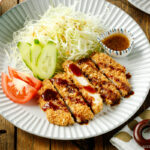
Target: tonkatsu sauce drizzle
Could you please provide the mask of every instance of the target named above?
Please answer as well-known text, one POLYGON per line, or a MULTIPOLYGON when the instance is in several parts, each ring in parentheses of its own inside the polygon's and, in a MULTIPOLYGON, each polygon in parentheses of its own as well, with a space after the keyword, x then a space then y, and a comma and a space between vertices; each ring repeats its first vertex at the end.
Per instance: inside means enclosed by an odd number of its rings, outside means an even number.
POLYGON ((87 86, 82 87, 87 91, 93 94, 96 93, 96 90, 92 87, 89 85, 87 86))
POLYGON ((83 121, 78 124, 82 125, 88 125, 89 120, 88 122, 88 120, 84 121, 83 121))
POLYGON ((84 59, 80 59, 78 62, 79 65, 83 63, 85 63, 90 59, 86 58, 82 58, 84 59))
POLYGON ((54 109, 53 110, 55 111, 61 108, 57 105, 56 105, 51 101, 49 101, 49 102, 45 104, 42 108, 45 112, 48 108, 54 109))
POLYGON ((132 95, 134 95, 134 91, 131 91, 128 93, 129 94, 124 97, 127 98, 128 98, 132 95))
POLYGON ((58 85, 68 85, 68 81, 60 78, 57 78, 55 79, 58 85))
POLYGON ((46 91, 41 95, 44 100, 47 101, 52 100, 50 99, 55 100, 57 97, 57 92, 54 91, 50 89, 46 89, 48 90, 44 90, 46 91))
POLYGON ((131 78, 131 74, 129 73, 127 73, 126 76, 127 79, 130 79, 131 78))
POLYGON ((72 72, 73 74, 77 76, 81 76, 82 74, 81 70, 80 69, 77 65, 73 64, 71 64, 70 63, 69 68, 72 72))
POLYGON ((111 65, 106 64, 101 62, 99 62, 99 66, 103 68, 108 68, 112 70, 115 70, 120 72, 125 73, 125 70, 124 70, 120 68, 115 68, 111 65))

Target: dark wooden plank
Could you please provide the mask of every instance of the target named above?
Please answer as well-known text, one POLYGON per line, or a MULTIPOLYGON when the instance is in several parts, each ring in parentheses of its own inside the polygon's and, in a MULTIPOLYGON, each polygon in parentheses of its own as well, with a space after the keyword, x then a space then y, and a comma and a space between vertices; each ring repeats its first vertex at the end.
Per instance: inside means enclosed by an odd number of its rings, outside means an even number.
MULTIPOLYGON (((15 148, 15 127, 10 123, 6 120, 0 115, 0 130, 3 130, 7 132, 5 133, 0 135, 0 150, 14 150, 15 148)), ((0 15, 5 12, 9 9, 17 4, 17 0, 2 0, 4 1, 0 2, 0 15)))
POLYGON ((93 150, 103 150, 103 139, 104 141, 103 136, 99 136, 95 138, 95 149, 93 150))
POLYGON ((1 2, 2 8, 2 13, 6 12, 8 10, 17 4, 17 0, 2 0, 2 4, 1 2))
POLYGON ((7 132, 3 134, 0 134, 0 150, 14 150, 15 145, 14 142, 14 134, 15 136, 14 132, 15 134, 14 126, 6 120, 1 116, 0 117, 0 130, 4 130, 7 132))
POLYGON ((67 141, 55 140, 51 140, 51 150, 79 150, 78 146, 72 143, 72 141, 67 141))
POLYGON ((0 0, 0 15, 2 15, 2 5, 1 7, 2 1, 0 0))
POLYGON ((25 149, 32 150, 49 150, 50 148, 50 140, 30 134, 20 129, 17 129, 17 150, 27 150, 25 149))

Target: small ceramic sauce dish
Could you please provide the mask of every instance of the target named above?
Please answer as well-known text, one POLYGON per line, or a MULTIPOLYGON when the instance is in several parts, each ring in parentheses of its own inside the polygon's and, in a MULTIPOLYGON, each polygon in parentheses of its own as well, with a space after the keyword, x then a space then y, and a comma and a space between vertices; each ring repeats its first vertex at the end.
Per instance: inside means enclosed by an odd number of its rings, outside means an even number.
POLYGON ((134 44, 134 40, 133 35, 129 32, 123 29, 112 29, 108 31, 103 34, 99 37, 97 38, 99 42, 107 53, 112 56, 115 57, 124 57, 130 54, 133 48, 134 44))

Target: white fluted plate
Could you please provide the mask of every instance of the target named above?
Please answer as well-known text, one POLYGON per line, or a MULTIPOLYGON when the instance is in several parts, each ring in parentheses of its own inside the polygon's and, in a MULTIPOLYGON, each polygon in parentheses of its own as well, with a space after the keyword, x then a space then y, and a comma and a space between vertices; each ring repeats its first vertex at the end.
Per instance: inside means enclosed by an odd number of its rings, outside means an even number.
MULTIPOLYGON (((83 125, 75 124, 72 126, 65 127, 61 127, 49 123, 46 118, 46 114, 40 109, 36 102, 32 101, 28 103, 23 105, 14 103, 7 98, 3 93, 1 86, 0 87, 0 113, 3 117, 16 126, 30 133, 40 136, 53 139, 60 139, 67 140, 87 138, 97 136, 108 132, 114 129, 122 124, 130 118, 139 108, 143 103, 148 93, 150 85, 150 48, 148 40, 142 30, 139 26, 131 17, 121 10, 115 6, 109 3, 102 0, 82 0, 80 4, 75 8, 86 13, 89 12, 94 15, 98 15, 104 22, 109 28, 120 28, 126 29, 134 35, 135 41, 134 51, 127 57, 119 59, 117 59, 121 64, 126 66, 127 70, 131 73, 132 77, 130 81, 132 86, 135 93, 134 95, 127 99, 123 99, 119 105, 111 109, 106 113, 102 115, 99 114, 95 116, 93 120, 88 123, 88 125, 83 125)), ((6 66, 7 62, 7 58, 4 52, 4 44, 12 40, 12 33, 22 27, 27 16, 29 18, 38 19, 38 15, 43 14, 48 8, 49 4, 49 0, 28 0, 20 4, 15 7, 3 15, 0 19, 0 73, 6 66)), ((61 2, 68 6, 74 3, 75 0, 54 0, 54 5, 57 6, 61 2)))
POLYGON ((150 14, 150 0, 128 0, 129 2, 137 8, 148 14, 150 14))

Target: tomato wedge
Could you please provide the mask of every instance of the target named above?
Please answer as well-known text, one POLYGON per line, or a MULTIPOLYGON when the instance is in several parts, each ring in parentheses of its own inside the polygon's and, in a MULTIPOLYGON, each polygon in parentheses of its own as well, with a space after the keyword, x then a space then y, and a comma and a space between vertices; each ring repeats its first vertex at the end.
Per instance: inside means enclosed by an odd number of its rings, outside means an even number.
POLYGON ((11 78, 13 78, 14 77, 19 79, 22 80, 30 85, 38 90, 41 86, 42 84, 42 82, 34 77, 30 76, 31 75, 26 75, 20 72, 19 72, 12 68, 8 66, 8 70, 11 78))
POLYGON ((10 78, 7 74, 3 73, 2 74, 2 88, 7 97, 11 100, 16 103, 20 103, 22 104, 28 102, 30 100, 36 95, 37 91, 36 89, 25 82, 19 79, 12 77, 14 78, 10 78))

